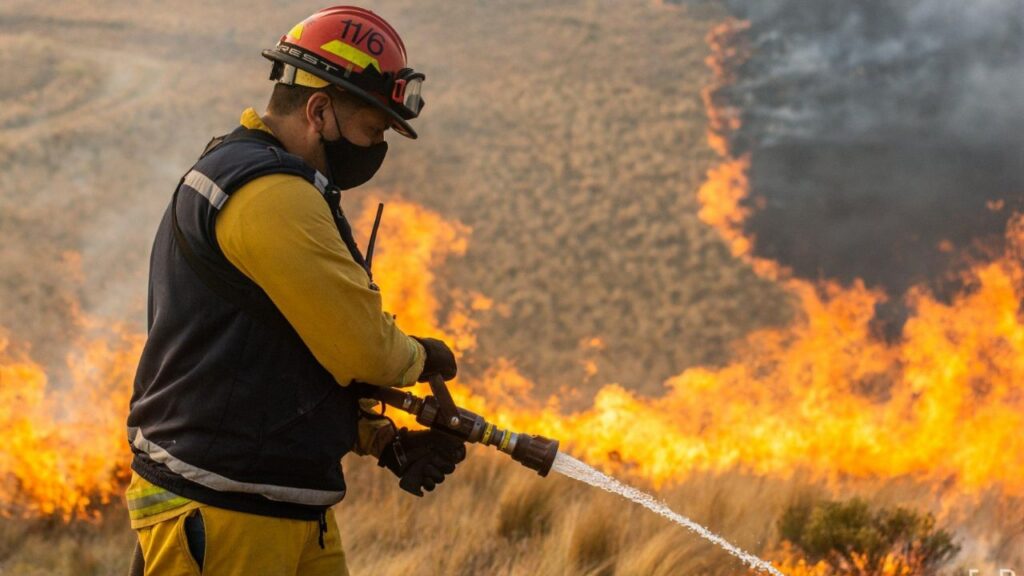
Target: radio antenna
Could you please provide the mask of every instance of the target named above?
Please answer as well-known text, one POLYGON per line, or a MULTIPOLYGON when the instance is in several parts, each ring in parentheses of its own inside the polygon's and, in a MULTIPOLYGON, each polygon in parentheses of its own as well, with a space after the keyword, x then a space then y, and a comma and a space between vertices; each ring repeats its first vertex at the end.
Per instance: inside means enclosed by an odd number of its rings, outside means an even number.
POLYGON ((367 247, 366 262, 366 271, 372 283, 372 262, 376 241, 376 239, 384 208, 384 204, 382 202, 378 204, 375 219, 367 247))

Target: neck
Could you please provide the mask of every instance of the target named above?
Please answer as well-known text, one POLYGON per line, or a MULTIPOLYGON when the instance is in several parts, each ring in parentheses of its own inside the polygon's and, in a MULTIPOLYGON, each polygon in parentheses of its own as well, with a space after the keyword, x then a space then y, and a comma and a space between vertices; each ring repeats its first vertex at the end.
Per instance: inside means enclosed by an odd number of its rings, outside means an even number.
POLYGON ((300 157, 321 173, 326 173, 326 165, 322 146, 318 135, 310 135, 308 128, 296 115, 280 116, 268 112, 261 118, 273 134, 282 144, 287 151, 300 157))

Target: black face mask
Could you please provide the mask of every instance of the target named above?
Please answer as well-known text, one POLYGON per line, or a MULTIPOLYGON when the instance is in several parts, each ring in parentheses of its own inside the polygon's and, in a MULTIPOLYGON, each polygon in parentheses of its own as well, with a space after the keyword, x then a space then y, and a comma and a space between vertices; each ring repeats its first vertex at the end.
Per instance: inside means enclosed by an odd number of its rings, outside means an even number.
POLYGON ((359 186, 372 178, 383 163, 388 147, 387 142, 383 141, 369 146, 359 146, 352 143, 343 136, 336 115, 335 122, 339 135, 339 140, 329 141, 324 139, 321 133, 321 139, 324 149, 329 181, 340 189, 345 190, 359 186))

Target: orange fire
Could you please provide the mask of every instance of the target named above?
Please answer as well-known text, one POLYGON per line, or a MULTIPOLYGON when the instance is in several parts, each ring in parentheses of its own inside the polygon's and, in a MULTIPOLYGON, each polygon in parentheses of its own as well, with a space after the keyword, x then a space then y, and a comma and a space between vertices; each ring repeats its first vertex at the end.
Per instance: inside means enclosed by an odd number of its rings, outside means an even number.
POLYGON ((0 435, 4 440, 0 445, 0 514, 20 516, 57 515, 65 520, 97 518, 96 506, 118 496, 127 475, 127 455, 124 426, 132 380, 143 342, 143 337, 128 332, 119 324, 104 326, 95 320, 76 313, 77 324, 88 337, 80 340, 67 357, 67 381, 53 382, 45 370, 22 353, 12 350, 8 340, 0 338, 0 435))
POLYGON ((750 159, 748 153, 736 158, 730 154, 728 135, 741 127, 740 111, 731 105, 718 102, 715 95, 717 91, 734 83, 736 79, 735 71, 750 54, 743 34, 749 29, 749 22, 729 19, 713 28, 706 37, 710 52, 705 62, 712 72, 714 80, 700 92, 709 121, 707 132, 709 146, 722 158, 721 162, 711 168, 704 183, 698 191, 699 210, 698 217, 704 222, 716 229, 727 243, 733 256, 744 259, 762 277, 773 279, 788 275, 787 271, 776 262, 756 257, 752 253, 754 238, 745 234, 741 226, 749 215, 749 210, 741 204, 747 199, 749 188, 748 174, 750 159))
MULTIPOLYGON (((779 553, 779 558, 774 563, 779 570, 788 576, 832 576, 836 573, 824 560, 812 563, 803 558, 799 553, 786 543, 784 542, 779 553)), ((912 561, 891 554, 883 558, 880 567, 880 574, 886 576, 909 576, 926 573, 922 567, 912 561)), ((869 571, 867 559, 854 553, 854 565, 849 567, 849 572, 843 573, 862 574, 878 574, 879 572, 869 571)))
MULTIPOLYGON (((458 382, 452 389, 459 403, 493 417, 499 424, 561 439, 568 450, 592 463, 627 466, 659 483, 679 479, 696 470, 722 470, 739 467, 761 474, 787 475, 801 469, 816 472, 823 478, 916 476, 929 481, 953 481, 964 490, 982 489, 998 483, 1015 492, 1024 491, 1024 462, 1011 456, 1020 453, 1024 412, 1018 383, 1024 381, 1024 327, 1016 312, 1024 292, 1024 272, 1015 257, 975 267, 967 291, 946 305, 919 289, 912 297, 912 314, 901 342, 891 346, 872 337, 869 322, 882 296, 857 284, 849 288, 830 283, 818 286, 795 279, 784 280, 803 310, 802 319, 786 329, 754 332, 738 348, 736 361, 722 369, 693 368, 669 380, 662 398, 644 398, 615 385, 601 389, 592 408, 581 412, 564 412, 555 397, 542 401, 531 396, 532 385, 506 360, 496 360, 493 369, 479 380, 458 382)), ((419 274, 410 274, 408 257, 395 250, 405 242, 383 243, 376 275, 383 286, 386 306, 433 334, 448 334, 437 318, 409 318, 419 309, 439 310, 432 294, 418 290, 419 274), (414 293, 425 300, 407 303, 399 295, 414 293)), ((445 258, 436 215, 410 205, 401 205, 408 215, 432 224, 417 245, 433 247, 432 267, 445 258)), ((1016 226, 1011 247, 1024 247, 1024 226, 1016 226)), ((404 234, 398 226, 389 234, 404 234)))
POLYGON ((705 38, 711 51, 705 61, 713 75, 713 82, 702 89, 701 93, 708 119, 707 137, 710 147, 721 156, 729 156, 727 135, 740 127, 739 110, 732 106, 719 104, 714 101, 716 91, 736 82, 736 69, 749 57, 750 48, 746 42, 744 32, 750 28, 749 22, 733 19, 728 19, 712 29, 705 38))

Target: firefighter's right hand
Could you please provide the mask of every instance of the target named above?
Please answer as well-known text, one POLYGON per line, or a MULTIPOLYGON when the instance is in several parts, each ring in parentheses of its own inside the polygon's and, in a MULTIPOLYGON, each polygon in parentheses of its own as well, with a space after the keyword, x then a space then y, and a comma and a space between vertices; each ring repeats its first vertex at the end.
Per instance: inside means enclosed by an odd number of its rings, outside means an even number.
POLYGON ((439 374, 446 381, 454 379, 457 373, 457 364, 453 353, 443 341, 437 339, 414 337, 424 348, 426 356, 423 370, 418 379, 419 382, 427 382, 433 376, 439 374))
POLYGON ((401 488, 417 496, 423 496, 423 490, 432 491, 436 486, 444 481, 445 476, 454 472, 456 465, 466 457, 465 443, 445 433, 431 430, 410 431, 403 428, 397 432, 393 441, 383 449, 378 461, 378 465, 390 469, 400 480, 399 484, 401 488))

